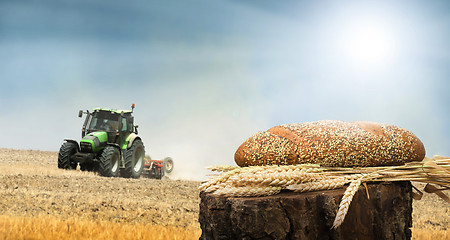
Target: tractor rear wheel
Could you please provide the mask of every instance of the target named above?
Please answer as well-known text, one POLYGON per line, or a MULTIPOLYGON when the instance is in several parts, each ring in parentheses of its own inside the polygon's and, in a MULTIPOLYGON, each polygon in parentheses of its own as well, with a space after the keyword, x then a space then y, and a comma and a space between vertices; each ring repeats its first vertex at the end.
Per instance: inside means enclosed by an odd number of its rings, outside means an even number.
POLYGON ((135 139, 132 144, 130 148, 125 151, 124 164, 125 165, 123 169, 121 169, 121 176, 125 177, 126 178, 139 178, 143 170, 144 166, 145 149, 143 144, 141 140, 139 139, 135 139))
POLYGON ((76 169, 77 165, 77 163, 72 161, 71 158, 76 152, 77 154, 78 149, 76 144, 72 142, 64 142, 61 147, 59 151, 58 158, 58 168, 65 169, 76 169))
POLYGON ((120 152, 118 148, 113 146, 109 146, 105 147, 99 159, 99 164, 98 168, 99 172, 102 176, 109 177, 116 177, 118 176, 119 168, 120 152))
POLYGON ((166 173, 169 173, 173 171, 173 166, 174 166, 172 158, 168 157, 167 157, 163 159, 163 163, 164 169, 166 173))

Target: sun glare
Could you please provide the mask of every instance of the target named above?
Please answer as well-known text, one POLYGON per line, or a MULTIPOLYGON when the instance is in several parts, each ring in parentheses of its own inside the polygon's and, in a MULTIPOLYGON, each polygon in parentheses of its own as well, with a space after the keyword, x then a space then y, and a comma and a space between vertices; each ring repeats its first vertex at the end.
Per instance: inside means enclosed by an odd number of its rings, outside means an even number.
POLYGON ((343 29, 340 35, 340 46, 343 54, 352 65, 369 68, 376 68, 386 64, 391 61, 395 50, 393 46, 394 40, 394 35, 389 31, 388 26, 381 26, 362 22, 351 24, 343 29))
POLYGON ((385 34, 375 29, 364 29, 361 31, 355 32, 354 34, 349 36, 349 44, 351 48, 350 54, 354 57, 364 61, 379 61, 386 57, 388 54, 389 47, 387 37, 385 34))

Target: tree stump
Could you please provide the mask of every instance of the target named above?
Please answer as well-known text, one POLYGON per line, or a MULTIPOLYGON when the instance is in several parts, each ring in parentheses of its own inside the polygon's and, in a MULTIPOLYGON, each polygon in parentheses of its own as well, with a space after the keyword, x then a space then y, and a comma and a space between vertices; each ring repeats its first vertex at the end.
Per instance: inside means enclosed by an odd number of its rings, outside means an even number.
POLYGON ((220 197, 202 192, 201 196, 199 219, 202 231, 201 239, 335 239, 410 239, 412 222, 412 189, 409 181, 399 182, 370 183, 366 186, 370 197, 368 200, 365 186, 360 186, 351 203, 347 215, 342 225, 336 229, 331 229, 345 189, 341 189, 303 193, 284 192, 273 196, 244 198, 226 197, 220 197))

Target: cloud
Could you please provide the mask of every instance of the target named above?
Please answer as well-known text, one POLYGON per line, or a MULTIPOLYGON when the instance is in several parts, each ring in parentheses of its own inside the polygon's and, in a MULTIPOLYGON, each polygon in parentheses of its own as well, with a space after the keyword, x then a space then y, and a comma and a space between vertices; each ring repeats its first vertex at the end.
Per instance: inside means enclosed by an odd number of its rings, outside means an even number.
POLYGON ((425 6, 416 1, 406 7, 389 2, 373 2, 370 8, 364 3, 353 4, 350 0, 343 5, 330 3, 303 3, 288 1, 275 7, 269 2, 242 3, 238 1, 205 1, 200 5, 178 2, 184 6, 155 2, 112 3, 105 5, 102 1, 70 3, 49 0, 42 3, 1 2, 2 26, 0 41, 0 106, 4 111, 0 122, 8 138, 0 139, 0 146, 7 147, 58 151, 63 138, 79 139, 82 120, 75 117, 78 110, 99 107, 128 109, 131 103, 136 103, 135 118, 148 153, 154 158, 173 157, 175 162, 174 177, 198 179, 204 177, 204 166, 216 164, 233 164, 233 152, 247 137, 278 124, 326 119, 352 120, 369 120, 399 125, 416 133, 424 142, 429 154, 450 155, 446 147, 450 144, 449 108, 450 98, 448 94, 449 28, 450 20, 438 3, 425 6), (369 69, 362 69, 342 56, 333 42, 343 23, 358 21, 357 17, 366 13, 375 18, 380 17, 394 29, 399 47, 391 64, 369 69), (348 15, 346 9, 359 14, 348 15))

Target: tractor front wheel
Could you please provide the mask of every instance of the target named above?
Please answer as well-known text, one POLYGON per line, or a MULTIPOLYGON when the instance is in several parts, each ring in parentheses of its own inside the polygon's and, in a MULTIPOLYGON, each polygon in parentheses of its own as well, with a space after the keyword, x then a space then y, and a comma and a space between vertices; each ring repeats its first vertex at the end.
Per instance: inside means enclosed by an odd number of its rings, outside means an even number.
POLYGON ((61 147, 59 151, 58 158, 58 168, 65 169, 76 169, 77 165, 77 163, 72 161, 71 159, 74 154, 78 152, 77 146, 75 143, 71 142, 64 142, 61 147))
POLYGON ((119 149, 113 146, 107 146, 103 151, 99 159, 99 164, 98 168, 99 172, 102 176, 109 177, 118 177, 119 167, 120 153, 119 149))
POLYGON ((121 176, 125 177, 126 178, 139 178, 143 170, 145 161, 144 159, 145 155, 145 151, 144 146, 141 140, 139 139, 135 139, 137 140, 134 140, 130 148, 125 151, 124 164, 125 165, 123 169, 121 169, 121 176))

